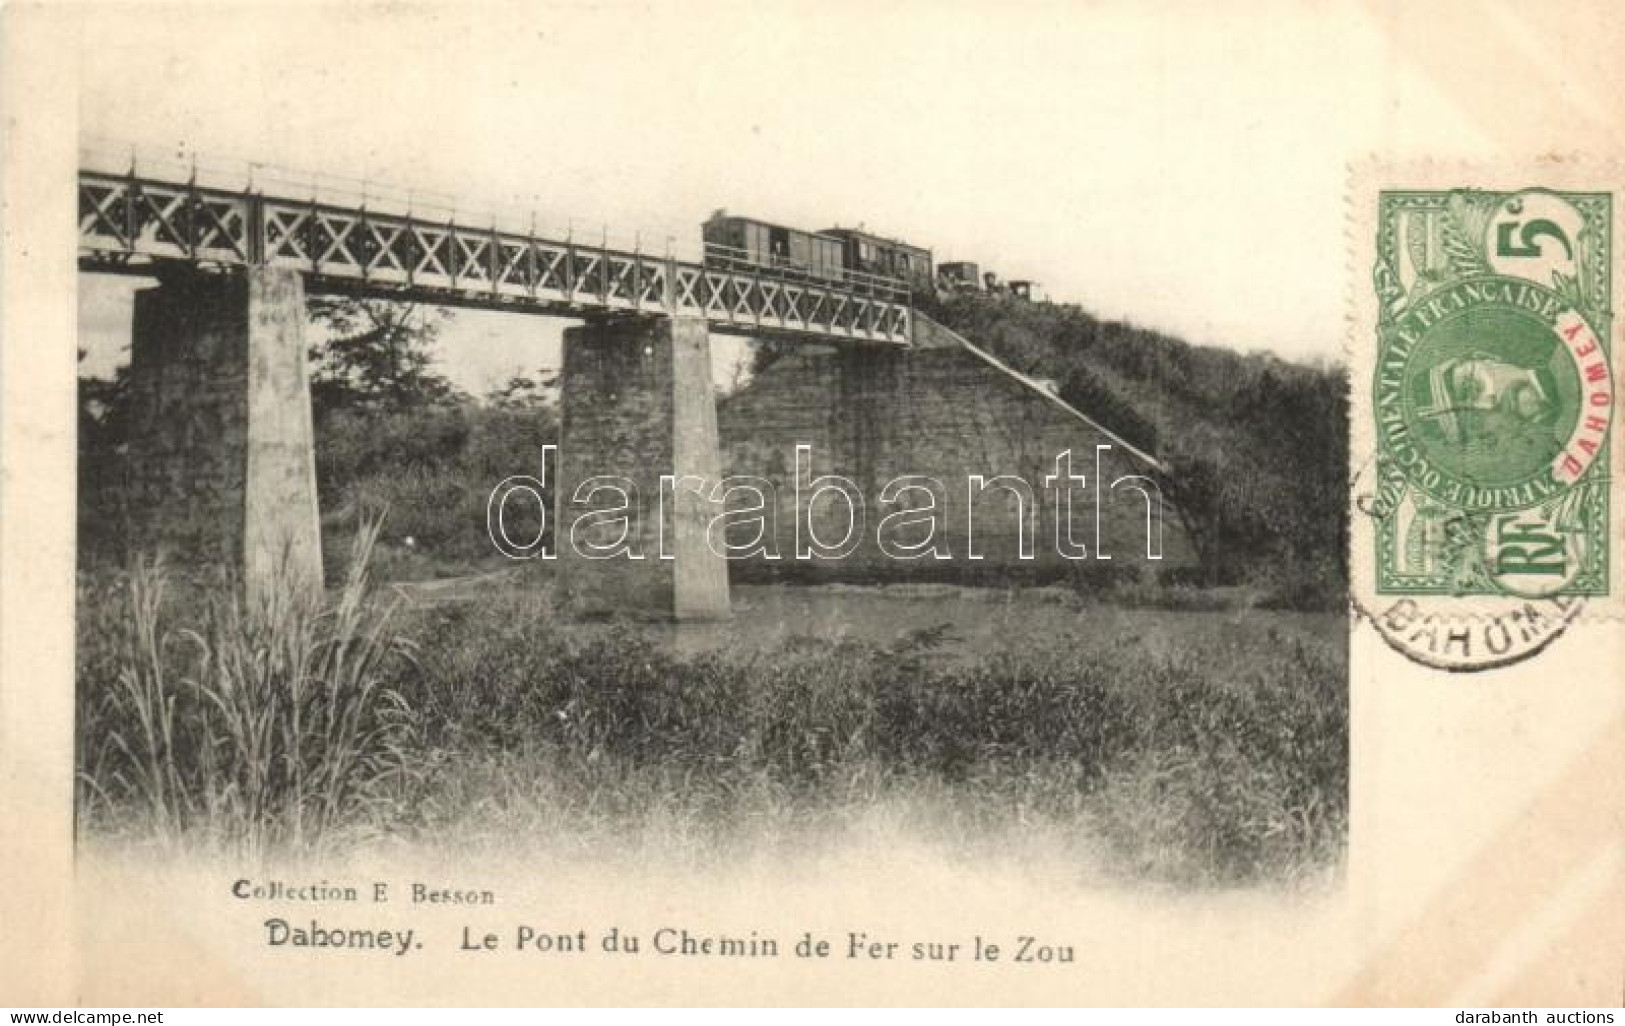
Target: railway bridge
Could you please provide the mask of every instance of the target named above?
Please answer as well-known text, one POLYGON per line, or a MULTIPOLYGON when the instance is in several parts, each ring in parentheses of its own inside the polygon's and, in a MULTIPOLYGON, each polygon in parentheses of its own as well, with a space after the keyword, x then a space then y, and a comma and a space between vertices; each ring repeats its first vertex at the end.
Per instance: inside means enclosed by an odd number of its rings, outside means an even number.
MULTIPOLYGON (((907 287, 882 280, 799 279, 771 268, 713 267, 672 257, 439 218, 361 198, 340 203, 243 181, 237 188, 199 184, 197 176, 97 169, 86 160, 79 171, 78 246, 82 271, 153 276, 159 284, 136 293, 130 370, 135 404, 129 439, 131 530, 153 544, 240 569, 251 601, 283 578, 303 588, 320 588, 322 566, 304 311, 306 293, 322 291, 570 318, 582 322, 564 333, 563 427, 554 493, 567 496, 585 477, 612 472, 637 481, 644 496, 657 497, 661 475, 721 476, 709 346, 710 332, 816 340, 848 347, 907 347, 912 333, 907 287)), ((639 519, 652 534, 662 528, 675 558, 615 568, 584 565, 562 544, 559 567, 568 589, 619 594, 590 596, 601 604, 648 603, 679 619, 715 618, 729 613, 727 565, 705 545, 707 514, 693 494, 680 493, 670 507, 639 519)))
MULTIPOLYGON (((1093 466, 1094 500, 1055 510, 1053 534, 1093 538, 1092 559, 1109 560, 1102 538, 1147 549, 1161 496, 1105 508, 1102 487, 1142 488, 1161 464, 1064 401, 1051 384, 1027 377, 913 309, 906 284, 846 274, 819 278, 733 260, 697 262, 484 224, 470 224, 362 196, 343 201, 262 185, 200 183, 195 175, 99 169, 87 163, 79 172, 78 251, 83 271, 143 275, 157 283, 135 293, 125 503, 131 535, 191 562, 239 567, 250 603, 262 601, 282 581, 317 592, 322 566, 311 400, 306 366, 305 295, 343 293, 574 319, 564 333, 561 434, 553 474, 555 526, 582 483, 603 474, 633 482, 630 548, 645 558, 591 559, 557 537, 557 572, 567 605, 584 612, 630 611, 680 620, 728 616, 730 564, 707 543, 716 510, 694 488, 662 489, 662 477, 717 482, 730 473, 770 482, 784 500, 772 520, 780 551, 795 545, 803 516, 832 537, 863 530, 832 506, 817 515, 798 487, 802 443, 822 458, 810 473, 847 475, 871 497, 900 475, 998 488, 1008 467, 1039 483, 1064 451, 1093 466), (711 382, 710 333, 801 341, 719 409, 711 382), (794 480, 783 460, 797 452, 794 480)), ((732 565, 742 580, 793 572, 801 579, 972 578, 988 571, 1055 575, 1079 572, 1078 554, 984 558, 975 548, 1021 552, 1023 532, 1036 533, 1041 495, 1017 493, 1009 516, 969 529, 974 506, 994 500, 956 486, 937 505, 964 526, 955 556, 902 560, 869 544, 838 561, 788 567, 773 556, 732 565)), ((1180 561, 1173 537, 1163 568, 1180 561)))

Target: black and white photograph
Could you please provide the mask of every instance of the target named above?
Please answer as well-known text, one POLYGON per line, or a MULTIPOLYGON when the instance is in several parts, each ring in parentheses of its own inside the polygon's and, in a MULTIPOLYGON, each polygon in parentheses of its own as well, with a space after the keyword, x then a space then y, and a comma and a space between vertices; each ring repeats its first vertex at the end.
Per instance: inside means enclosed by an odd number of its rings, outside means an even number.
MULTIPOLYGON (((1172 308, 1125 294, 1118 317, 1093 312, 1087 268, 1060 255, 1087 237, 1089 177, 1055 184, 1058 196, 927 149, 878 179, 874 146, 849 135, 815 154, 785 154, 777 142, 676 151, 690 166, 679 188, 652 144, 646 171, 587 147, 570 156, 584 178, 568 190, 631 221, 655 213, 661 230, 576 219, 568 208, 520 216, 440 197, 431 188, 550 188, 552 172, 527 159, 507 173, 425 183, 407 149, 378 149, 375 177, 225 161, 179 136, 86 143, 80 182, 78 803, 87 842, 169 845, 239 858, 386 839, 428 847, 517 846, 562 859, 598 851, 702 863, 785 849, 791 858, 855 837, 895 835, 958 857, 1028 848, 1065 861, 1081 879, 1210 888, 1334 879, 1347 826, 1346 414, 1334 323, 1320 336, 1181 334, 1172 308), (932 202, 933 185, 986 194, 974 213, 932 202)), ((828 60, 807 42, 744 57, 722 97, 751 136, 785 130, 750 107, 753 94, 801 96, 801 74, 765 81, 748 62, 793 59, 813 69, 828 60)), ((608 114, 588 101, 548 119, 550 147, 608 114)), ((1048 119, 1017 112, 995 120, 1012 137, 1038 133, 1048 119)), ((958 108, 947 77, 932 101, 958 108)))
MULTIPOLYGON (((1450 880, 1495 876, 1452 854, 1400 885, 1452 822, 1541 785, 1581 714, 1535 715, 1536 680, 1564 665, 1620 666, 1607 598, 1559 609, 1518 665, 1442 669, 1410 654, 1430 619, 1366 597, 1362 532, 1389 481, 1363 446, 1372 343, 1355 328, 1373 277, 1363 254, 1389 158, 1521 159, 1526 147, 1488 133, 1461 38, 1437 66, 1426 50, 1459 10, 1443 4, 1409 28, 1384 4, 719 4, 83 4, 51 25, 76 78, 57 152, 59 336, 49 390, 63 544, 37 617, 67 643, 56 726, 77 906, 75 999, 174 1004, 1416 1004, 1501 995, 1515 969, 1450 964, 1417 984, 1411 954, 1450 880), (1507 780, 1449 756, 1471 742, 1484 760, 1502 738, 1507 780)), ((1543 37, 1536 16, 1491 3, 1493 53, 1575 38, 1586 4, 1543 37)), ((1577 133, 1619 102, 1597 93, 1560 118, 1502 104, 1516 131, 1577 133)), ((1382 244, 1448 262, 1456 242, 1416 231, 1382 244)), ((1502 823, 1488 812, 1456 836, 1468 852, 1502 823)), ((1612 722, 1619 690, 1597 683, 1596 722, 1612 722)), ((1431 166, 1401 184, 1445 190, 1457 182, 1431 166)), ((11 376, 6 403, 30 403, 28 382, 11 376)))

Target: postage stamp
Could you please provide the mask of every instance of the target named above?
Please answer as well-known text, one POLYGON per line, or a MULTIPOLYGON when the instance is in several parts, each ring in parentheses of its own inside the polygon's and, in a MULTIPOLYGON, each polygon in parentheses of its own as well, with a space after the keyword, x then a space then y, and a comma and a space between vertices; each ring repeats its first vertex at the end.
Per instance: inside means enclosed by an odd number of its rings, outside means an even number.
POLYGON ((1519 596, 1600 595, 1608 592, 1606 459, 1613 399, 1609 357, 1610 195, 1531 189, 1509 194, 1461 188, 1447 191, 1384 191, 1380 200, 1378 260, 1373 272, 1380 312, 1378 360, 1372 385, 1379 437, 1377 514, 1379 593, 1519 596))
POLYGON ((1589 601, 1617 594, 1611 430, 1614 404, 1615 196, 1604 187, 1553 186, 1536 175, 1513 185, 1488 187, 1470 178, 1413 185, 1395 177, 1362 190, 1366 285, 1359 303, 1354 380, 1358 434, 1367 441, 1356 471, 1356 549, 1366 549, 1366 581, 1356 583, 1356 601, 1393 645, 1419 661, 1449 669, 1483 669, 1529 656, 1551 641, 1589 601))

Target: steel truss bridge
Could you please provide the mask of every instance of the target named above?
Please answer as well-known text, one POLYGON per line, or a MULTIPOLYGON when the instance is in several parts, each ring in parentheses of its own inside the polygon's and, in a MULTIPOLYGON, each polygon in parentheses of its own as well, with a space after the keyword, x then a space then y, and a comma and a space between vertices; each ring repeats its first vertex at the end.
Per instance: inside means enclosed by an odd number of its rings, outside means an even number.
POLYGON ((337 204, 260 191, 200 187, 196 181, 80 169, 78 183, 80 264, 84 270, 145 275, 164 262, 211 266, 271 266, 302 271, 313 289, 576 317, 612 314, 678 315, 704 317, 713 331, 908 345, 911 340, 911 302, 906 286, 881 280, 827 281, 765 267, 716 267, 659 256, 456 223, 412 214, 369 211, 365 202, 337 204))

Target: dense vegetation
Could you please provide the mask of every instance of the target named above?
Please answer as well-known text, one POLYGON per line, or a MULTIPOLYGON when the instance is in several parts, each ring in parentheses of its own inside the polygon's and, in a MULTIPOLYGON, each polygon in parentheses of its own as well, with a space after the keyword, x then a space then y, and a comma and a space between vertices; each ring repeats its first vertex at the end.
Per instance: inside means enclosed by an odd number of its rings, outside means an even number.
MULTIPOLYGON (((336 557, 362 522, 381 521, 384 532, 376 559, 390 576, 410 578, 463 573, 501 560, 487 536, 487 503, 493 485, 514 474, 539 475, 543 445, 557 440, 559 423, 549 377, 517 375, 479 399, 463 393, 435 369, 433 347, 450 311, 421 306, 318 296, 309 300, 311 320, 326 336, 311 352, 318 486, 330 579, 336 579, 336 557)), ((515 536, 528 537, 541 525, 532 519, 539 511, 515 503, 507 515, 515 536)))
MULTIPOLYGON (((318 486, 330 580, 337 578, 348 539, 363 520, 384 517, 385 532, 378 556, 380 573, 398 580, 464 573, 507 563, 487 536, 487 502, 493 486, 513 474, 539 475, 542 445, 556 441, 557 415, 552 405, 538 404, 515 408, 483 403, 467 402, 391 412, 332 411, 317 427, 318 486)), ((504 514, 514 537, 531 537, 539 527, 535 507, 513 502, 504 514)))
MULTIPOLYGON (((516 375, 484 396, 466 395, 435 368, 435 344, 449 312, 412 304, 316 296, 308 301, 309 322, 318 340, 309 351, 319 497, 330 580, 340 579, 348 543, 363 520, 384 518, 384 529, 374 556, 374 571, 401 578, 452 575, 503 562, 486 535, 486 501, 494 484, 513 474, 536 474, 543 445, 557 440, 558 418, 549 375, 516 375)), ((141 553, 140 540, 127 537, 121 508, 131 401, 129 366, 125 365, 110 379, 81 376, 79 383, 79 561, 86 566, 124 566, 141 553)), ((518 536, 537 527, 522 503, 508 508, 509 528, 518 536)))
POLYGON ((1182 510, 1210 583, 1258 582, 1296 606, 1335 606, 1346 591, 1347 402, 1345 372, 1333 365, 1309 366, 1274 357, 1199 346, 1127 323, 1101 321, 1075 306, 964 294, 926 305, 936 318, 1026 373, 1056 381, 1062 397, 1128 440, 1158 455, 1171 469, 1165 485, 1182 510))
POLYGON ((1192 886, 1317 877, 1339 859, 1346 822, 1347 703, 1341 642, 1272 626, 1267 613, 1223 625, 1224 642, 1156 649, 1101 634, 1033 630, 1001 649, 946 656, 943 627, 915 630, 887 642, 801 638, 766 649, 726 646, 696 655, 676 655, 655 629, 627 624, 566 629, 553 618, 549 588, 533 580, 465 604, 395 614, 367 597, 360 573, 321 612, 290 603, 266 620, 243 616, 225 593, 192 593, 148 568, 127 577, 82 580, 78 652, 79 805, 86 828, 131 842, 259 855, 292 849, 341 847, 370 839, 506 851, 521 839, 528 850, 599 859, 605 851, 699 865, 781 844, 787 854, 840 839, 882 809, 906 838, 956 852, 1039 850, 1073 860, 1080 871, 1192 886))

